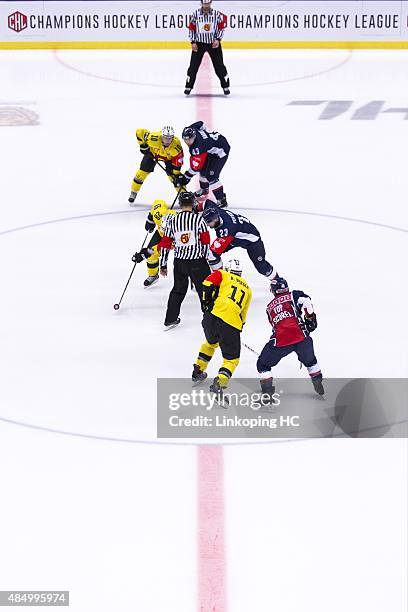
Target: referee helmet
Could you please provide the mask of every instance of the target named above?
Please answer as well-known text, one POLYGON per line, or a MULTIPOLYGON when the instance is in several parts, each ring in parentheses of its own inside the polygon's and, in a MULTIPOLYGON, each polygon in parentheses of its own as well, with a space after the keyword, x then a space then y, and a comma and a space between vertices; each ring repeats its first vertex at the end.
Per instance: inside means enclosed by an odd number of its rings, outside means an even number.
POLYGON ((180 193, 179 197, 179 201, 180 207, 186 206, 191 207, 193 206, 195 201, 195 197, 193 193, 188 191, 184 191, 180 193))

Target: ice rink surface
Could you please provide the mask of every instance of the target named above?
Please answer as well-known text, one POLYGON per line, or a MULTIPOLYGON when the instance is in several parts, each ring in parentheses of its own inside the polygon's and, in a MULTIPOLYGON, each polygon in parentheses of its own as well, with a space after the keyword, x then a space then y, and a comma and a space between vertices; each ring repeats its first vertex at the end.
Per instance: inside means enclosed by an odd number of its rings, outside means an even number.
MULTIPOLYGON (((408 372, 406 317, 406 275, 408 216, 406 203, 407 53, 394 51, 226 51, 233 95, 224 99, 214 79, 205 96, 182 96, 187 57, 184 52, 138 51, 1 52, 0 68, 0 257, 1 383, 0 387, 1 535, 0 573, 2 589, 70 589, 73 612, 186 612, 196 608, 197 485, 194 446, 155 444, 156 377, 188 377, 202 338, 197 296, 189 292, 182 309, 182 326, 166 334, 161 330, 171 277, 144 291, 145 266, 138 267, 120 313, 112 311, 131 269, 131 256, 143 240, 145 215, 154 198, 173 200, 173 189, 159 169, 144 183, 136 211, 127 206, 130 182, 140 159, 133 132, 137 126, 155 130, 172 123, 178 134, 202 112, 211 117, 212 127, 227 136, 233 149, 222 176, 230 206, 246 214, 261 231, 270 260, 292 286, 311 294, 320 323, 313 340, 325 377, 406 377, 408 372), (4 126, 4 115, 15 116, 17 107, 32 114, 34 126, 4 126)), ((344 612, 404 612, 403 576, 406 569, 406 441, 396 440, 322 440, 225 447, 225 478, 228 610, 232 612, 344 612)), ((258 351, 269 338, 264 306, 270 298, 267 283, 238 252, 255 295, 243 339, 258 351)), ((293 357, 276 367, 276 376, 306 376, 293 357)), ((237 376, 256 377, 254 355, 243 351, 237 376)), ((208 372, 214 376, 221 360, 217 357, 208 372)))

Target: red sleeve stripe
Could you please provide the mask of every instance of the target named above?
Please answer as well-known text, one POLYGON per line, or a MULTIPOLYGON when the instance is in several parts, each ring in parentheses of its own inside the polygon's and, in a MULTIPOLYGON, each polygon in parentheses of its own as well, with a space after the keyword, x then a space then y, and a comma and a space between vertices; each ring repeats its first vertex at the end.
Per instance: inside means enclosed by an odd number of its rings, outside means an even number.
POLYGON ((220 286, 220 285, 222 281, 222 274, 220 270, 214 270, 205 280, 216 286, 220 286))
POLYGON ((192 22, 190 22, 188 28, 189 26, 189 30, 192 31, 196 31, 196 25, 192 22))
POLYGON ((220 12, 220 16, 221 18, 219 23, 218 26, 219 29, 225 29, 227 26, 227 17, 225 14, 221 13, 220 12))
POLYGON ((200 241, 203 245, 207 245, 210 244, 210 235, 208 231, 207 231, 200 233, 200 241))
POLYGON ((182 167, 184 158, 183 157, 183 153, 181 153, 171 159, 173 165, 178 167, 182 167))
POLYGON ((171 249, 172 247, 173 239, 167 236, 163 236, 157 246, 157 248, 160 252, 160 249, 164 248, 165 249, 171 249))
POLYGON ((226 249, 232 242, 235 238, 232 236, 228 236, 224 238, 220 237, 216 239, 210 247, 213 252, 219 255, 223 253, 226 249))
POLYGON ((207 152, 204 152, 198 155, 192 155, 190 158, 190 167, 193 172, 197 172, 203 168, 205 164, 207 157, 207 152))

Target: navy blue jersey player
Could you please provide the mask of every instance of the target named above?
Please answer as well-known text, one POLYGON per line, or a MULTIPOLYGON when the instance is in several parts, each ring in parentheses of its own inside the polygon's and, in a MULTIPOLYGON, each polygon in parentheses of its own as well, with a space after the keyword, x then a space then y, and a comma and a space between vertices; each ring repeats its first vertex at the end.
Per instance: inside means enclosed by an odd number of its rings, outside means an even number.
POLYGON ((200 190, 195 193, 196 197, 207 196, 211 188, 219 207, 227 207, 227 202, 222 183, 220 181, 220 174, 228 158, 230 150, 230 146, 226 138, 220 133, 207 130, 202 121, 198 121, 184 128, 182 135, 183 141, 188 145, 190 154, 190 168, 183 174, 177 176, 175 182, 176 187, 188 185, 188 183, 195 174, 199 174, 200 190))
POLYGON ((317 320, 310 297, 302 291, 296 290, 290 291, 286 280, 278 277, 271 289, 275 296, 266 308, 268 319, 272 327, 272 335, 259 356, 257 364, 262 392, 272 397, 274 390, 272 372, 272 368, 278 364, 280 360, 294 351, 299 360, 307 369, 315 390, 320 395, 324 395, 324 388, 322 382, 322 374, 315 355, 313 341, 310 335, 317 327, 317 320))
POLYGON ((230 210, 220 209, 214 202, 207 200, 204 206, 203 217, 209 227, 215 229, 217 237, 210 247, 210 257, 209 262, 212 268, 216 269, 222 266, 221 258, 221 254, 227 252, 232 249, 238 247, 245 249, 258 272, 273 281, 277 274, 273 267, 266 259, 265 247, 258 230, 245 216, 236 213, 230 210))

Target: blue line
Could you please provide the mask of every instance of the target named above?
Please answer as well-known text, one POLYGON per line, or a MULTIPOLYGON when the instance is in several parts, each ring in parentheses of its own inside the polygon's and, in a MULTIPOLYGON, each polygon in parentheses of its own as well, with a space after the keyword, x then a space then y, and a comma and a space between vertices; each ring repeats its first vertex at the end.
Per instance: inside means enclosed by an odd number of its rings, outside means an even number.
POLYGON ((280 209, 263 208, 259 207, 252 208, 234 207, 238 209, 262 211, 293 214, 300 215, 314 216, 331 219, 351 222, 369 225, 382 228, 405 233, 408 233, 408 229, 390 225, 362 219, 352 218, 348 217, 317 212, 299 211, 296 210, 280 209))
POLYGON ((121 214, 131 214, 137 212, 141 212, 151 209, 147 206, 143 208, 133 210, 117 211, 96 213, 60 218, 31 224, 8 229, 6 230, 0 231, 0 236, 12 233, 43 226, 81 219, 88 218, 121 214))
MULTIPOLYGON (((241 210, 263 212, 272 212, 284 214, 288 214, 312 216, 363 224, 404 233, 408 233, 408 229, 367 220, 317 212, 300 211, 296 210, 255 207, 251 208, 243 206, 235 206, 230 210, 241 210)), ((133 210, 124 210, 93 213, 55 219, 16 227, 0 231, 0 236, 25 230, 60 223, 88 218, 108 216, 124 214, 133 214, 139 212, 145 212, 151 209, 149 205, 141 205, 141 207, 133 210)))

